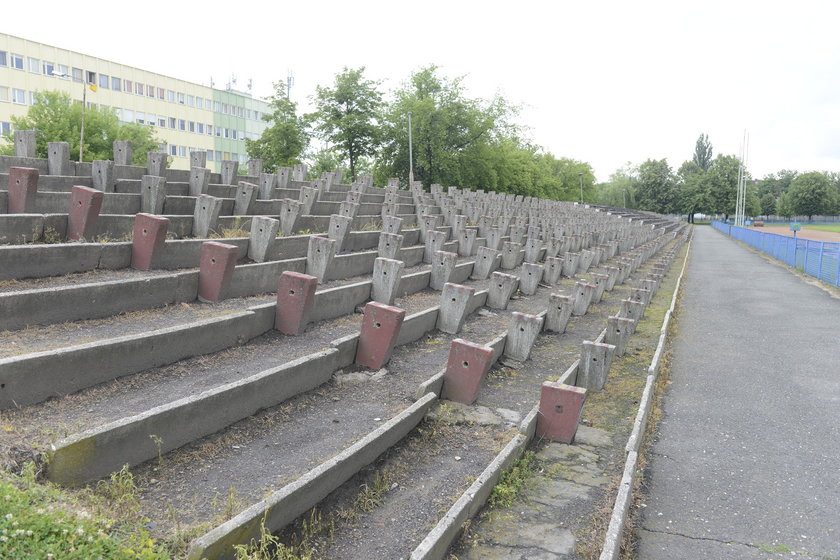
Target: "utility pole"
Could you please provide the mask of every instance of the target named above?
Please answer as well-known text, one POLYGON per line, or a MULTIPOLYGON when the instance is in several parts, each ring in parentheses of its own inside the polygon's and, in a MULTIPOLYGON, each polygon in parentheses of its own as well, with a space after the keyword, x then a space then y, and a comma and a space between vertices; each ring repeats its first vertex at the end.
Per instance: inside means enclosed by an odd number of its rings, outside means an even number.
POLYGON ((412 142, 413 144, 412 133, 412 120, 411 122, 412 112, 408 110, 408 124, 409 146, 409 187, 410 190, 413 186, 414 181, 413 166, 413 149, 412 142))
POLYGON ((581 205, 583 202, 583 198, 582 183, 582 179, 583 173, 581 172, 579 172, 580 188, 580 199, 581 205))

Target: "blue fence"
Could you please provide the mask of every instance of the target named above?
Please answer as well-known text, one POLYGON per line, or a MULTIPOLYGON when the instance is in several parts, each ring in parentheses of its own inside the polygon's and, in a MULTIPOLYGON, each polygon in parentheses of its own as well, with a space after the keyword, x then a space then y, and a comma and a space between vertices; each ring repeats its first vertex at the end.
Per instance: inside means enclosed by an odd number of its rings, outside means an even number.
POLYGON ((720 231, 761 251, 826 283, 836 286, 840 286, 840 243, 824 242, 791 237, 738 227, 715 221, 711 225, 720 231))

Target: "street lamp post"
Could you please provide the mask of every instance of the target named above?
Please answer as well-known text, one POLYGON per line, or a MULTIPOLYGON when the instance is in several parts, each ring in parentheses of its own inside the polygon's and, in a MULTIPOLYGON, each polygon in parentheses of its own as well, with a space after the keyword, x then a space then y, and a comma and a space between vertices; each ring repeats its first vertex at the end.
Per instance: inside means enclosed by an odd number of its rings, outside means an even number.
POLYGON ((412 112, 408 110, 408 123, 409 145, 409 176, 409 190, 413 187, 414 180, 413 167, 413 149, 412 142, 413 144, 412 133, 412 120, 411 122, 412 112))
POLYGON ((581 172, 579 173, 580 189, 580 199, 581 205, 583 202, 583 198, 582 183, 582 179, 583 173, 581 172))
MULTIPOLYGON (((85 81, 83 75, 83 88, 82 111, 80 135, 79 157, 78 161, 82 163, 83 153, 84 132, 85 124, 86 102, 86 96, 87 84, 85 81)), ((59 78, 68 79, 72 77, 65 73, 56 72, 54 69, 52 75, 59 78)))

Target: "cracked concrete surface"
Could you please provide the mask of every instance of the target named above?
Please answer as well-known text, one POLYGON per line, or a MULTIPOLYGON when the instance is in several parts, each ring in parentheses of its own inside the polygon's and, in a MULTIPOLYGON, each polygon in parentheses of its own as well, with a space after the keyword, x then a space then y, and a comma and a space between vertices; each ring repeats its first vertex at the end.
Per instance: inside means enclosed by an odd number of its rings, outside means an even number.
POLYGON ((736 559, 805 557, 827 559, 840 558, 840 469, 836 468, 840 449, 840 424, 836 421, 840 393, 837 319, 840 315, 840 301, 712 229, 696 228, 671 363, 671 384, 664 397, 663 420, 651 456, 638 550, 638 559, 736 559))

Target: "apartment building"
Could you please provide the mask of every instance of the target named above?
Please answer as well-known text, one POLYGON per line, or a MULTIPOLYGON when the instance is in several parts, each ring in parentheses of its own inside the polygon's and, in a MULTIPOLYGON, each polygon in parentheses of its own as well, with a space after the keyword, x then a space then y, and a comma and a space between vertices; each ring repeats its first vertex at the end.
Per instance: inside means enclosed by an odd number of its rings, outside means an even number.
POLYGON ((245 163, 247 159, 245 138, 258 139, 268 124, 261 118, 270 110, 266 102, 241 91, 213 88, 92 56, 0 33, 0 134, 12 131, 11 115, 24 116, 35 101, 35 91, 58 90, 66 92, 75 100, 81 103, 84 95, 88 106, 113 110, 120 120, 153 127, 162 149, 172 156, 172 168, 185 169, 189 167, 189 151, 207 151, 208 168, 219 171, 222 160, 232 159, 245 163), (96 86, 94 92, 88 85, 96 86))

